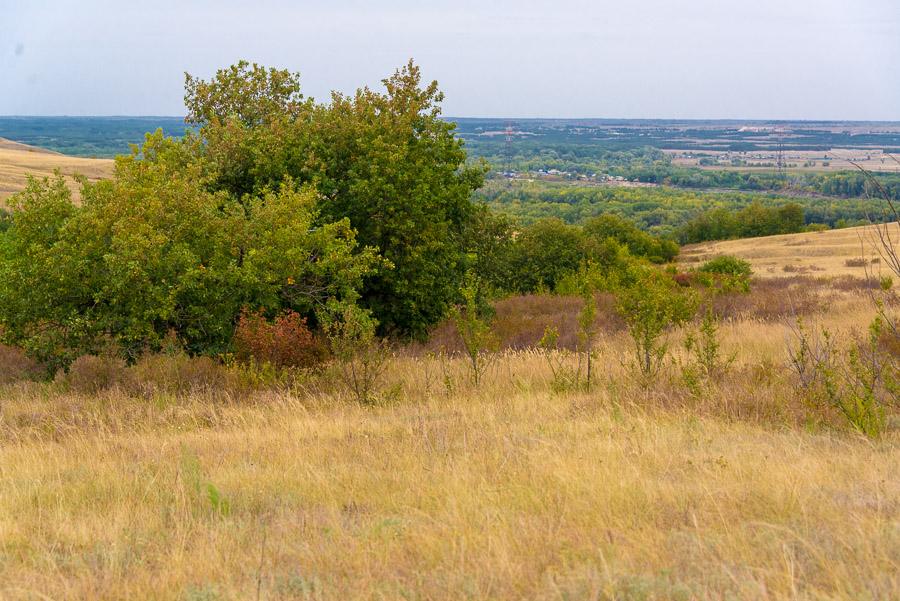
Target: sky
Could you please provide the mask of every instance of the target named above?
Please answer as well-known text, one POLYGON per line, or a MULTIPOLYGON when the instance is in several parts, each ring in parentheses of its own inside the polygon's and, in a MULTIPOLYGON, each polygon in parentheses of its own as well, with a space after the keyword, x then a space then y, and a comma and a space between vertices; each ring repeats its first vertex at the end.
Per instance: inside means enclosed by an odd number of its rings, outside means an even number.
POLYGON ((644 118, 802 120, 900 120, 900 0, 455 0, 449 3, 407 0, 332 0, 325 2, 274 0, 0 0, 0 115, 183 115, 184 72, 209 80, 219 70, 242 60, 300 73, 303 94, 327 102, 331 89, 347 93, 362 87, 380 89, 382 80, 413 58, 426 80, 437 80, 444 94, 443 115, 458 117, 537 118, 644 118))

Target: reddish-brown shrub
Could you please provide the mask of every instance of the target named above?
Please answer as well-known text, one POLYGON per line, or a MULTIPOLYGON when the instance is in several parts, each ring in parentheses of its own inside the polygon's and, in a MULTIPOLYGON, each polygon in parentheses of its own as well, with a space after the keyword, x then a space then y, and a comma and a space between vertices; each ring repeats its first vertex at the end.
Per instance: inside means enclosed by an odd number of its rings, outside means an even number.
POLYGON ((123 382, 127 367, 123 359, 113 356, 105 356, 83 355, 75 360, 69 367, 65 375, 61 370, 56 378, 65 382, 74 390, 82 393, 93 394, 119 386, 123 382))
POLYGON ((40 366, 35 360, 28 358, 22 350, 17 348, 7 346, 0 344, 0 384, 8 383, 19 379, 23 379, 36 374, 40 371, 40 366))
POLYGON ((672 275, 675 282, 678 286, 685 287, 689 287, 691 283, 691 274, 687 273, 677 273, 672 275))
MULTIPOLYGON (((577 296, 555 296, 547 294, 528 294, 497 301, 494 305, 496 312, 490 328, 497 336, 500 350, 534 348, 542 337, 547 327, 557 328, 559 333, 558 348, 575 350, 578 327, 578 317, 582 308, 582 298, 577 296)), ((594 296, 598 311, 593 325, 597 332, 614 332, 624 328, 624 323, 614 308, 615 296, 607 292, 599 292, 594 296)), ((433 332, 424 349, 434 351, 442 348, 450 352, 462 352, 463 346, 452 320, 444 320, 433 332)))
POLYGON ((241 315, 234 337, 235 359, 240 362, 247 363, 253 361, 260 363, 268 363, 277 368, 292 367, 311 367, 321 362, 328 355, 324 345, 316 338, 306 325, 306 319, 292 311, 285 311, 271 323, 259 312, 250 312, 245 310, 241 315))

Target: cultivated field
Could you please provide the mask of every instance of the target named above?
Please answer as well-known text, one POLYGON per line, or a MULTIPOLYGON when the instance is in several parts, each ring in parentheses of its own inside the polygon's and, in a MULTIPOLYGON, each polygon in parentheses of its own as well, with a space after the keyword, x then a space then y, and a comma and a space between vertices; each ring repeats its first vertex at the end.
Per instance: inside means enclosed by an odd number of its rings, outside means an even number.
MULTIPOLYGON (((761 275, 750 293, 718 299, 723 350, 737 357, 728 376, 693 391, 680 378, 680 333, 672 338, 675 362, 647 389, 636 384, 627 367, 631 344, 623 327, 600 302, 597 378, 591 391, 555 391, 549 366, 536 350, 510 350, 498 358, 481 388, 471 386, 463 360, 440 359, 417 348, 402 349, 389 361, 381 403, 358 405, 332 372, 290 383, 239 383, 177 356, 110 374, 108 367, 88 363, 50 385, 17 380, 0 387, 0 599, 760 599, 900 599, 900 437, 895 416, 886 434, 873 440, 851 431, 835 412, 804 399, 785 364, 787 325, 798 314, 846 334, 869 323, 875 311, 860 269, 844 264, 861 254, 854 230, 703 245, 685 250, 686 258, 729 252, 749 258, 761 275)), ((507 340, 576 319, 577 302, 547 297, 504 300, 497 312, 507 340)))
MULTIPOLYGON (((792 174, 808 171, 818 172, 852 170, 856 168, 853 163, 872 173, 900 173, 900 165, 892 155, 884 153, 882 148, 833 148, 828 151, 814 150, 792 150, 784 152, 784 161, 789 165, 788 172, 792 174)), ((747 171, 772 171, 777 158, 774 149, 744 152, 722 151, 718 153, 707 151, 705 154, 721 158, 722 164, 700 165, 701 156, 693 156, 696 151, 672 149, 664 151, 671 156, 674 164, 686 167, 693 167, 708 170, 747 171), (732 159, 741 159, 749 164, 739 166, 730 166, 732 159)))
POLYGON ((89 181, 95 181, 111 176, 114 162, 110 159, 92 159, 71 157, 36 147, 28 146, 0 138, 0 207, 14 194, 24 189, 27 184, 27 175, 42 177, 53 176, 54 170, 59 169, 77 196, 77 187, 72 176, 77 173, 87 177, 89 181))

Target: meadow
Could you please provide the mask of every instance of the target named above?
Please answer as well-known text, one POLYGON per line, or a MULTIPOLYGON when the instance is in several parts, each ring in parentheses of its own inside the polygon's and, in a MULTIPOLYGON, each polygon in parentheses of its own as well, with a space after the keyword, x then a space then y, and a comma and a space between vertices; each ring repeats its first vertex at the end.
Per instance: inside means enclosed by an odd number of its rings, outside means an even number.
POLYGON ((96 159, 71 157, 47 150, 14 142, 0 138, 0 207, 3 207, 9 198, 26 187, 28 174, 41 178, 52 176, 57 169, 64 175, 70 188, 77 194, 78 188, 73 177, 76 173, 86 177, 91 182, 110 177, 113 169, 113 159, 96 159))
POLYGON ((427 344, 392 349, 376 403, 359 404, 331 365, 320 372, 276 379, 173 353, 143 358, 132 368, 103 357, 78 362, 50 383, 16 377, 29 365, 15 350, 5 348, 0 390, 0 598, 7 599, 761 599, 888 599, 900 597, 900 436, 896 412, 888 413, 886 430, 874 439, 849 428, 838 412, 802 394, 786 357, 797 315, 846 339, 861 335, 875 315, 872 285, 859 261, 874 258, 855 229, 699 245, 682 249, 681 270, 724 252, 747 258, 757 271, 749 292, 716 298, 722 354, 735 357, 724 376, 698 387, 685 384, 684 330, 672 333, 672 352, 659 378, 644 386, 629 367, 632 342, 605 292, 598 295, 595 377, 590 390, 559 387, 544 354, 532 346, 548 324, 571 338, 581 301, 540 294, 498 301, 495 326, 504 343, 480 385, 474 387, 464 358, 439 351, 455 349, 452 326, 442 325, 427 344))

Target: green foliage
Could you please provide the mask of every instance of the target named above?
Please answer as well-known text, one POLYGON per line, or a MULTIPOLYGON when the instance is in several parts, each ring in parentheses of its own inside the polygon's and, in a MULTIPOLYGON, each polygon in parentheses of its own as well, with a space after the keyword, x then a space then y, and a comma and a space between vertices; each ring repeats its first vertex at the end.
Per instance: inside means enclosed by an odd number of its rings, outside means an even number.
POLYGON ((595 356, 594 345, 595 338, 594 323, 597 313, 595 296, 595 287, 591 281, 590 270, 586 267, 579 272, 578 277, 579 293, 582 299, 582 309, 578 317, 578 330, 576 334, 576 345, 574 353, 564 349, 558 349, 559 332, 557 328, 547 327, 537 346, 541 348, 553 376, 552 387, 558 392, 569 390, 590 390, 593 377, 592 369, 595 356), (575 361, 573 366, 571 360, 573 354, 575 361))
MULTIPOLYGON (((586 224, 591 218, 612 215, 632 220, 639 230, 684 244, 707 241, 791 233, 805 231, 811 223, 833 224, 842 219, 851 224, 867 223, 869 218, 883 218, 868 198, 833 199, 816 196, 790 196, 786 194, 737 191, 682 189, 662 186, 643 188, 582 184, 538 181, 489 182, 476 195, 494 209, 526 225, 546 217, 557 217, 569 224, 586 224)), ((900 177, 895 191, 900 195, 900 177)))
POLYGON ((584 227, 585 234, 599 242, 611 239, 625 246, 634 257, 647 257, 651 262, 660 263, 673 261, 679 253, 679 246, 672 241, 652 236, 638 229, 632 221, 613 214, 606 214, 591 218, 586 221, 584 227))
POLYGON ((684 381, 695 394, 699 392, 703 384, 709 387, 712 383, 720 381, 729 370, 737 355, 736 351, 732 354, 727 356, 723 355, 719 338, 719 330, 720 324, 712 309, 712 305, 708 303, 696 332, 687 332, 684 345, 688 360, 682 369, 682 376, 684 381))
POLYGON ((678 288, 670 277, 654 269, 641 267, 635 267, 630 275, 630 281, 623 286, 618 294, 616 309, 625 320, 633 342, 634 360, 631 366, 634 374, 645 386, 658 374, 669 349, 668 337, 673 328, 680 327, 692 317, 698 302, 695 294, 678 288))
POLYGON ((478 275, 482 285, 488 294, 497 294, 515 288, 512 260, 517 250, 514 240, 514 225, 505 215, 494 212, 485 205, 478 205, 463 235, 463 243, 467 251, 467 260, 471 271, 478 275))
POLYGON ((465 282, 460 291, 464 303, 462 307, 454 307, 451 311, 451 316, 455 322, 457 331, 463 342, 473 385, 477 387, 496 356, 498 344, 497 338, 490 329, 490 324, 480 309, 480 280, 473 274, 469 272, 466 276, 465 282))
POLYGON ((823 327, 817 332, 809 333, 798 316, 796 326, 790 328, 787 348, 788 366, 795 378, 802 395, 812 404, 822 404, 837 411, 851 427, 870 437, 879 437, 887 425, 885 408, 890 405, 896 407, 900 398, 900 371, 893 357, 882 349, 879 343, 887 321, 881 308, 870 326, 865 340, 853 340, 847 347, 841 347, 836 337, 823 327))
POLYGON ((12 221, 10 215, 8 211, 1 207, 0 208, 0 235, 6 232, 12 225, 12 221))
POLYGON ((358 306, 352 298, 340 301, 333 299, 328 303, 327 308, 319 312, 320 323, 330 344, 332 352, 339 365, 344 380, 358 402, 363 403, 371 403, 378 400, 380 383, 387 365, 388 346, 376 336, 377 321, 371 315, 370 311, 358 306))
POLYGON ((510 279, 506 285, 507 289, 524 291, 535 291, 542 285, 552 289, 564 275, 575 272, 588 256, 589 249, 580 228, 566 225, 559 219, 552 218, 539 221, 521 230, 515 239, 510 256, 510 279))
POLYGON ((422 88, 420 71, 412 62, 383 82, 387 93, 378 93, 365 88, 350 96, 334 93, 329 104, 315 104, 299 95, 299 75, 242 63, 217 73, 209 83, 187 76, 186 97, 190 120, 201 127, 189 146, 204 166, 211 189, 224 191, 235 199, 281 183, 286 177, 316 187, 320 225, 348 218, 361 244, 373 247, 394 267, 364 280, 360 301, 379 321, 383 330, 421 336, 444 315, 456 296, 466 265, 464 233, 476 210, 469 197, 482 184, 484 168, 467 165, 462 142, 454 136, 454 125, 441 119, 439 105, 443 98, 435 81, 422 88))
POLYGON ((722 255, 705 263, 697 269, 692 278, 694 282, 708 289, 711 293, 724 294, 739 292, 750 292, 750 277, 753 273, 749 262, 731 255, 722 255))
POLYGON ((791 202, 780 207, 765 206, 756 200, 747 206, 733 211, 723 208, 708 210, 688 222, 681 228, 678 237, 683 244, 696 243, 707 241, 732 239, 796 233, 803 231, 805 222, 804 208, 795 202, 791 202))
POLYGON ((596 318, 596 312, 595 290, 586 279, 582 285, 581 295, 582 299, 582 310, 578 316, 577 350, 585 365, 585 373, 584 388, 589 391, 591 386, 594 354, 594 341, 596 336, 593 325, 596 318))
POLYGON ((533 292, 544 286, 563 294, 581 294, 582 283, 579 270, 585 265, 589 265, 589 277, 598 280, 606 279, 611 274, 626 270, 636 257, 657 261, 670 260, 678 254, 678 247, 674 243, 651 236, 639 230, 628 220, 609 215, 589 221, 584 227, 566 225, 562 220, 555 218, 542 219, 520 230, 505 255, 508 259, 504 289, 512 291, 533 292))
POLYGON ((703 264, 697 271, 706 273, 726 275, 738 278, 748 277, 753 274, 750 263, 733 255, 722 255, 703 264))
POLYGON ((181 475, 188 494, 188 498, 192 503, 191 508, 197 516, 207 515, 214 518, 228 517, 231 513, 231 504, 214 485, 204 479, 199 461, 195 453, 187 447, 182 447, 181 452, 181 475))
POLYGON ((347 221, 316 227, 315 192, 286 183, 276 190, 236 202, 224 194, 208 192, 198 169, 191 165, 181 144, 158 134, 149 136, 142 150, 143 160, 136 155, 118 158, 114 178, 94 184, 81 183, 81 204, 74 203, 63 179, 30 181, 26 190, 11 200, 13 225, 0 248, 0 324, 5 343, 20 346, 55 370, 85 353, 98 353, 109 336, 120 346, 126 357, 132 359, 146 348, 157 348, 170 330, 175 332, 191 354, 219 354, 229 349, 236 319, 243 306, 258 307, 273 313, 288 309, 306 314, 332 297, 351 293, 378 265, 373 249, 359 249, 347 221))

